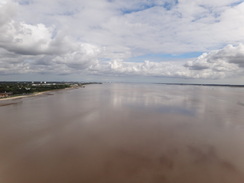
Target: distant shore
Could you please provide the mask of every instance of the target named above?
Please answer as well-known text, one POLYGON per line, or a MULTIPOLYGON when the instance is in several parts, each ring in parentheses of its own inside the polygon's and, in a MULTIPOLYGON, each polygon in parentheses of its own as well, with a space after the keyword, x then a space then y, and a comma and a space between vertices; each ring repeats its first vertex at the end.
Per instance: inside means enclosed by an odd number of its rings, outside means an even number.
MULTIPOLYGON (((75 89, 79 88, 83 88, 87 85, 92 84, 103 84, 99 82, 98 82, 76 83, 72 82, 69 83, 63 82, 34 82, 36 83, 30 82, 0 82, 0 86, 2 83, 5 87, 6 88, 12 87, 15 86, 13 87, 19 86, 17 87, 23 88, 28 91, 30 91, 33 86, 35 90, 40 88, 41 87, 50 87, 46 90, 41 91, 19 94, 11 95, 4 97, 0 98, 0 102, 3 101, 15 100, 30 97, 34 97, 40 95, 45 95, 43 94, 50 95, 48 94, 53 95, 49 93, 51 92, 55 92, 60 90, 75 89), (61 88, 60 86, 61 84, 61 88)), ((2 103, 0 106, 7 105, 3 103, 2 103)), ((5 94, 7 92, 9 91, 5 90, 5 94)))
POLYGON ((191 86, 205 86, 220 87, 244 87, 244 85, 229 84, 198 84, 192 83, 194 84, 188 83, 154 83, 156 84, 171 85, 176 85, 191 86))
MULTIPOLYGON (((4 101, 13 100, 25 98, 38 96, 41 95, 47 94, 51 92, 54 92, 62 90, 73 89, 78 88, 80 87, 70 87, 68 88, 60 89, 50 90, 39 92, 37 92, 29 94, 15 96, 11 96, 4 98, 0 98, 0 101, 4 101)), ((0 105, 1 107, 1 103, 0 105)))

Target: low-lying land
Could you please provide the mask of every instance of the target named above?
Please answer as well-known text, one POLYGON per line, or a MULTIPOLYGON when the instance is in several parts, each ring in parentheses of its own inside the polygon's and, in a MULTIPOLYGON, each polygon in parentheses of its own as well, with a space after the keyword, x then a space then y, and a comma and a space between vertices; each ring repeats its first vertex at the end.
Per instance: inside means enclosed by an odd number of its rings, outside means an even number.
POLYGON ((207 86, 222 87, 244 87, 244 85, 229 84, 202 84, 188 83, 157 83, 157 84, 172 85, 183 85, 188 86, 186 85, 193 86, 207 86))
POLYGON ((83 87, 88 84, 95 84, 92 82, 88 83, 72 82, 0 82, 0 99, 4 99, 8 98, 28 96, 34 94, 34 95, 40 93, 54 90, 70 88, 83 87))

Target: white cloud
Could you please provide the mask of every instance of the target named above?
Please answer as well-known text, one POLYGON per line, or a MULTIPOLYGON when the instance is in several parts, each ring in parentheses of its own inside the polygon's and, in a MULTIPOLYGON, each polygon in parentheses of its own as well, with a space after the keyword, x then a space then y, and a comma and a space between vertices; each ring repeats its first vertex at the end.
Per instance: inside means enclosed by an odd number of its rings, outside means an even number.
POLYGON ((79 70, 83 70, 87 68, 91 65, 97 61, 97 59, 101 53, 101 49, 96 46, 89 44, 80 44, 82 45, 77 45, 78 48, 63 55, 54 57, 54 58, 51 60, 57 64, 62 64, 67 66, 68 67, 78 71, 79 70))
POLYGON ((101 49, 96 46, 88 44, 76 44, 73 49, 58 55, 53 54, 49 55, 42 55, 44 54, 36 55, 27 55, 23 54, 23 55, 16 56, 16 54, 3 49, 0 50, 0 63, 1 67, 0 70, 0 74, 27 73, 46 73, 65 74, 69 74, 83 72, 93 64, 97 63, 97 59, 101 53, 101 49))
POLYGON ((197 0, 193 1, 175 0, 154 0, 150 1, 144 0, 123 0, 100 0, 95 3, 91 1, 39 0, 5 0, 0 2, 0 74, 17 73, 49 73, 66 74, 83 72, 104 75, 118 75, 122 76, 133 75, 186 78, 198 78, 215 79, 243 75, 244 64, 243 59, 244 51, 243 47, 244 37, 244 2, 236 0, 197 0), (142 60, 138 63, 126 62, 127 58, 143 55, 150 53, 171 54, 187 53, 188 52, 207 52, 196 59, 186 62, 155 62, 142 60), (216 51, 211 50, 221 49, 216 51))
POLYGON ((155 62, 145 61, 142 63, 137 63, 125 62, 121 60, 113 60, 113 61, 105 63, 98 62, 97 64, 93 65, 89 68, 90 71, 94 73, 99 73, 116 75, 120 76, 127 75, 136 76, 134 75, 145 76, 155 76, 176 77, 185 77, 185 68, 180 65, 176 63, 166 62, 158 62, 160 63, 155 62))
POLYGON ((46 27, 45 25, 41 24, 34 25, 30 25, 23 23, 16 23, 15 21, 11 21, 6 24, 7 25, 2 26, 1 30, 4 34, 1 36, 0 41, 0 45, 1 47, 6 49, 6 50, 20 54, 25 54, 29 55, 42 54, 50 52, 50 44, 52 41, 51 34, 51 30, 46 27))
POLYGON ((138 54, 155 52, 174 53, 179 53, 191 51, 199 51, 212 49, 230 43, 244 42, 244 33, 242 24, 244 20, 243 15, 244 14, 243 3, 238 4, 234 6, 232 4, 240 1, 235 0, 228 0, 221 1, 217 0, 207 1, 202 0, 190 1, 181 1, 177 4, 175 0, 161 1, 138 1, 140 0, 132 1, 127 0, 123 1, 113 0, 115 1, 100 0, 95 3, 91 1, 56 1, 36 0, 31 4, 18 7, 23 19, 32 24, 41 22, 50 25, 55 24, 58 30, 74 38, 79 38, 79 40, 107 48, 107 50, 112 50, 111 54, 118 53, 119 57, 122 52, 119 47, 115 50, 116 45, 129 49, 132 54, 138 54), (165 2, 172 6, 170 10, 166 9, 165 2), (38 16, 33 17, 29 15, 35 12, 38 16))
POLYGON ((155 62, 145 61, 142 63, 137 63, 125 62, 121 60, 112 60, 114 61, 104 63, 98 62, 94 65, 90 66, 89 70, 94 73, 99 74, 117 75, 121 76, 130 75, 152 76, 171 77, 181 78, 204 79, 216 79, 239 76, 244 73, 244 44, 240 44, 236 46, 229 45, 222 49, 209 52, 210 53, 205 53, 198 57, 196 60, 190 61, 184 64, 180 62, 155 62))
POLYGON ((2 0, 4 1, 0 1, 0 28, 7 22, 11 20, 11 19, 14 15, 16 10, 16 7, 14 3, 12 3, 2 0))
POLYGON ((205 53, 200 56, 194 61, 190 61, 185 64, 185 68, 186 67, 193 71, 193 73, 198 73, 193 75, 197 76, 209 78, 224 78, 230 76, 236 75, 243 74, 244 60, 244 44, 240 44, 236 46, 230 45, 227 46, 222 49, 209 52, 210 53, 205 53))

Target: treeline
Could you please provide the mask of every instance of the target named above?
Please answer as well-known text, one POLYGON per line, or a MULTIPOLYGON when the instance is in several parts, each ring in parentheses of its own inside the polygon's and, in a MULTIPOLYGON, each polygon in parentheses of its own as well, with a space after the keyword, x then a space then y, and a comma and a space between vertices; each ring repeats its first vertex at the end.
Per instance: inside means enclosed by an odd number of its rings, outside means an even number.
POLYGON ((71 84, 60 83, 56 84, 40 84, 22 83, 0 83, 0 93, 11 93, 12 95, 23 94, 30 94, 30 93, 46 91, 51 90, 62 89, 66 88, 71 87, 71 84))

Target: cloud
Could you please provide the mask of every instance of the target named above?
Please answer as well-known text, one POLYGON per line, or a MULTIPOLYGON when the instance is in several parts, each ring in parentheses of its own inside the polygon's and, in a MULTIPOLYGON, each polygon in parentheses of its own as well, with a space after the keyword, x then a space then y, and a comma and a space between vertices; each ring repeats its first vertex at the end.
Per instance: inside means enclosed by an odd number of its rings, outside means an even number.
POLYGON ((240 44, 236 46, 230 45, 228 45, 222 49, 218 50, 215 50, 208 53, 205 53, 200 56, 194 61, 190 61, 184 65, 188 67, 193 70, 203 70, 211 68, 217 70, 222 71, 220 70, 230 71, 234 71, 232 70, 236 68, 234 67, 240 67, 240 68, 244 67, 244 44, 240 44))
POLYGON ((83 72, 93 64, 96 62, 98 57, 101 52, 99 48, 93 45, 87 44, 79 44, 81 45, 76 45, 74 50, 71 50, 62 54, 56 55, 27 55, 23 54, 23 55, 16 56, 16 54, 3 49, 0 50, 0 55, 1 53, 0 60, 1 70, 0 70, 2 74, 25 73, 46 73, 65 74, 69 74, 83 72))
POLYGON ((67 66, 68 67, 78 71, 79 70, 83 70, 87 68, 95 62, 96 62, 101 52, 100 48, 99 48, 96 46, 88 44, 80 44, 82 45, 77 45, 78 48, 73 51, 67 53, 63 55, 54 57, 54 58, 51 60, 57 64, 62 64, 67 66))
MULTIPOLYGON (((9 10, 16 9, 16 4, 5 1, 6 2, 0 5, 1 14, 6 16, 0 16, 0 29, 1 33, 0 40, 0 62, 1 66, 0 71, 1 74, 10 74, 17 73, 21 74, 26 73, 45 73, 68 74, 86 69, 95 61, 96 61, 101 51, 97 46, 87 43, 81 43, 62 33, 62 31, 58 31, 53 25, 49 27, 41 23, 37 24, 30 24, 23 22, 18 22, 12 18, 15 16, 9 10)), ((25 5, 30 4, 26 2, 25 5)))
POLYGON ((0 1, 0 11, 1 9, 0 14, 0 28, 6 23, 10 21, 13 16, 15 15, 16 7, 14 3, 9 2, 2 0, 4 1, 0 1))
POLYGON ((196 60, 187 62, 184 67, 191 69, 195 74, 197 72, 199 76, 205 75, 209 75, 215 78, 216 77, 227 77, 233 75, 243 74, 244 58, 244 44, 240 44, 236 46, 230 45, 227 46, 222 49, 209 52, 210 53, 205 53, 198 57, 196 60))
POLYGON ((105 63, 103 63, 99 62, 89 68, 89 71, 95 74, 97 73, 100 74, 106 74, 111 75, 124 76, 128 75, 133 76, 155 76, 174 77, 185 77, 185 72, 184 74, 185 69, 180 65, 176 63, 168 62, 162 62, 156 63, 158 62, 145 61, 142 63, 137 63, 125 62, 121 60, 113 60, 113 61, 105 63))
POLYGON ((9 20, 11 21, 5 22, 0 27, 1 34, 0 39, 0 47, 9 51, 9 52, 13 52, 20 55, 30 55, 51 54, 55 54, 62 53, 65 49, 69 50, 72 46, 67 38, 62 36, 55 33, 54 27, 48 27, 43 24, 39 24, 35 25, 27 24, 23 22, 17 22, 13 20, 9 20), (69 46, 65 48, 65 46, 69 46))
POLYGON ((228 0, 221 1, 215 0, 209 1, 199 0, 195 1, 155 0, 150 1, 144 0, 126 1, 112 0, 114 1, 100 0, 95 3, 90 1, 78 1, 72 0, 68 2, 63 0, 59 1, 36 0, 26 5, 18 5, 18 11, 20 15, 18 19, 23 20, 33 25, 41 23, 45 25, 54 25, 60 32, 73 38, 85 42, 106 48, 112 52, 106 53, 113 55, 118 52, 118 58, 122 59, 129 55, 122 55, 121 46, 125 50, 129 50, 131 56, 146 53, 180 53, 192 51, 207 51, 211 49, 216 49, 229 43, 234 44, 240 42, 244 42, 244 33, 242 25, 244 22, 243 14, 244 10, 244 3, 237 0, 228 0), (29 16, 35 12, 36 17, 29 16))
POLYGON ((209 59, 219 60, 223 60, 229 63, 237 64, 240 67, 244 67, 244 46, 243 44, 239 44, 238 46, 229 45, 224 48, 224 49, 217 51, 215 52, 217 53, 212 53, 212 54, 209 59))
POLYGON ((212 51, 208 53, 203 54, 193 61, 189 61, 184 64, 180 62, 158 62, 144 61, 143 63, 139 63, 125 62, 121 60, 112 60, 114 61, 104 63, 98 62, 94 65, 90 66, 89 71, 95 74, 104 74, 122 76, 128 75, 135 76, 137 75, 142 76, 148 76, 167 77, 180 78, 203 79, 217 79, 230 77, 237 76, 243 74, 244 70, 244 45, 242 44, 236 45, 238 46, 229 45, 219 50, 212 51))
POLYGON ((2 26, 1 30, 4 34, 1 38, 0 42, 0 46, 11 52, 14 52, 18 54, 33 55, 43 54, 47 54, 51 52, 50 46, 52 41, 51 34, 51 30, 46 27, 45 25, 41 24, 34 25, 30 25, 23 23, 16 23, 15 21, 11 21, 6 24, 7 25, 2 26))
POLYGON ((0 74, 23 73, 48 73, 61 74, 84 73, 98 75, 121 76, 141 76, 216 79, 243 75, 244 64, 243 59, 244 27, 239 25, 244 25, 244 2, 237 0, 198 0, 194 1, 170 0, 137 0, 133 1, 127 0, 101 0, 96 2, 71 0, 72 1, 58 0, 49 1, 45 0, 5 0, 0 2, 0 74), (148 54, 183 54, 190 52, 206 52, 199 57, 188 62, 182 61, 155 62, 151 60, 146 61, 142 59, 140 62, 125 62, 131 57, 140 56, 148 54))

